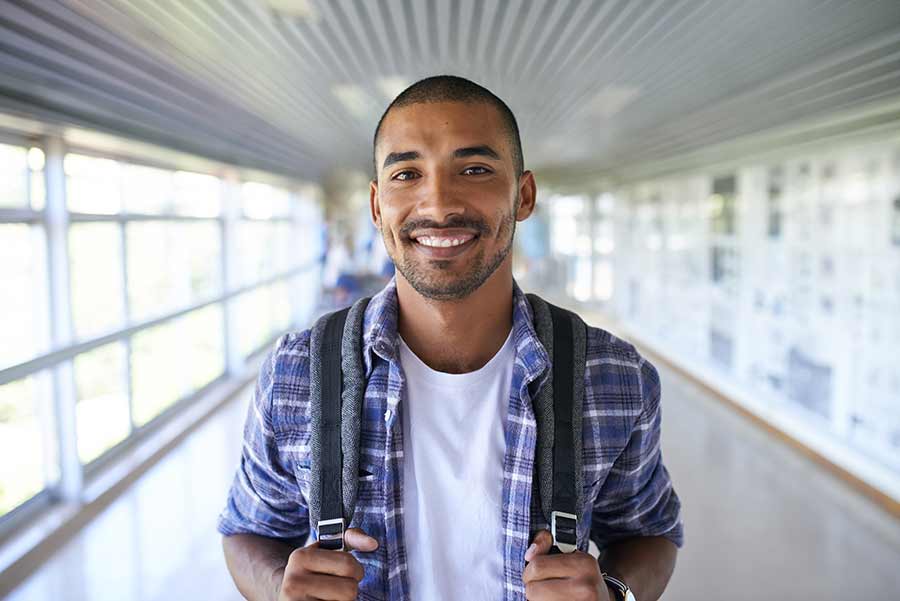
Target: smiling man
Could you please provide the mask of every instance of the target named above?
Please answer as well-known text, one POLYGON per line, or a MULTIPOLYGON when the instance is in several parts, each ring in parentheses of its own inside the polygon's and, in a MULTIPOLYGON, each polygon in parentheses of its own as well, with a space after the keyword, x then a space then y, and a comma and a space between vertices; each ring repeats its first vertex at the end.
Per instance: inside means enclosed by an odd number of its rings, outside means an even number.
POLYGON ((483 599, 488 600, 659 599, 671 575, 683 536, 679 502, 660 454, 660 383, 656 369, 629 344, 600 329, 587 327, 581 448, 583 496, 575 552, 550 555, 552 539, 537 502, 535 413, 532 403, 551 370, 550 356, 538 338, 530 305, 512 278, 511 254, 516 223, 529 217, 535 207, 536 181, 524 165, 516 120, 507 106, 487 89, 459 77, 437 76, 414 83, 391 103, 377 126, 374 141, 374 176, 370 186, 371 216, 399 273, 365 308, 363 346, 366 375, 358 505, 344 540, 349 552, 329 551, 304 542, 309 533, 310 331, 282 336, 262 368, 248 416, 241 464, 219 524, 229 570, 242 593, 249 599, 483 599), (590 539, 601 549, 600 563, 586 552, 590 539))

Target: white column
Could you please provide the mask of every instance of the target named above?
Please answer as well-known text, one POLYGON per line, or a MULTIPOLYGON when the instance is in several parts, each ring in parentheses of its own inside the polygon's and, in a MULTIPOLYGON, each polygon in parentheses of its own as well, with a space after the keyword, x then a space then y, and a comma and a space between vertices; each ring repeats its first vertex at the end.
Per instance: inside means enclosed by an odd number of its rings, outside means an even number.
MULTIPOLYGON (((223 178, 221 258, 223 291, 227 292, 239 287, 237 268, 238 249, 237 244, 237 230, 241 215, 240 181, 235 174, 228 174, 223 178)), ((223 309, 224 323, 223 323, 226 372, 233 377, 244 369, 244 360, 238 347, 237 332, 236 299, 232 298, 225 301, 223 309)))
MULTIPOLYGON (((69 282, 69 266, 67 237, 69 220, 66 202, 66 184, 63 166, 65 147, 61 138, 53 136, 47 140, 45 169, 46 187, 46 214, 50 295, 51 339, 53 349, 71 344, 73 335, 69 282)), ((53 368, 53 384, 60 467, 60 496, 67 501, 80 501, 83 487, 83 473, 77 446, 76 411, 76 392, 72 360, 62 362, 53 368)))

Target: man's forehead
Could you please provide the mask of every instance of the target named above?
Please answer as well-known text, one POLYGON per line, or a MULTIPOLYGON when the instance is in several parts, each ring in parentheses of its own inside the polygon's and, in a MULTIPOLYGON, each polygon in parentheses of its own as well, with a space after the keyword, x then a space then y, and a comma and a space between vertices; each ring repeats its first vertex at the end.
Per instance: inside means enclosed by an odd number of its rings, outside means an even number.
POLYGON ((382 152, 414 149, 399 147, 414 144, 426 147, 451 144, 455 147, 485 144, 493 145, 501 152, 506 150, 505 145, 498 142, 504 138, 504 128, 499 112, 495 107, 483 102, 468 103, 462 102, 432 102, 420 103, 393 108, 388 114, 383 124, 379 137, 377 151, 382 152))

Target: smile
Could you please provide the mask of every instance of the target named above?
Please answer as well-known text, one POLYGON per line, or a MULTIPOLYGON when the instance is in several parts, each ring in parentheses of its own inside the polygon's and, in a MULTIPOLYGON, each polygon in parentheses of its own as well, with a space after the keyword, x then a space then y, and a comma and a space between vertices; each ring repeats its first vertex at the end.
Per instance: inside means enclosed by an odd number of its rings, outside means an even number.
POLYGON ((412 238, 413 243, 417 250, 429 258, 438 259, 449 259, 460 255, 473 246, 478 236, 473 232, 435 232, 423 233, 412 238))

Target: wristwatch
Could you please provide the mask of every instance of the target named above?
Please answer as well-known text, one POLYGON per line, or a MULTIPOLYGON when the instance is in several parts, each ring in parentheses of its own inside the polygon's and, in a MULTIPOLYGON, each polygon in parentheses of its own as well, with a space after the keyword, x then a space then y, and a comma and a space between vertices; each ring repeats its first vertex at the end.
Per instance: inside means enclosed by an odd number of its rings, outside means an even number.
POLYGON ((635 597, 627 585, 621 580, 609 575, 604 572, 602 575, 604 581, 616 591, 616 601, 636 601, 635 597))

